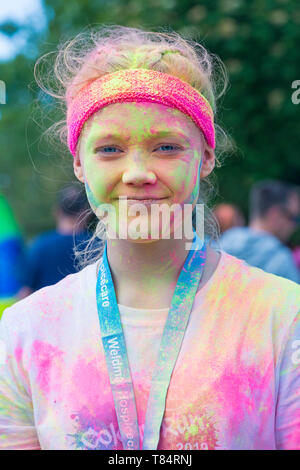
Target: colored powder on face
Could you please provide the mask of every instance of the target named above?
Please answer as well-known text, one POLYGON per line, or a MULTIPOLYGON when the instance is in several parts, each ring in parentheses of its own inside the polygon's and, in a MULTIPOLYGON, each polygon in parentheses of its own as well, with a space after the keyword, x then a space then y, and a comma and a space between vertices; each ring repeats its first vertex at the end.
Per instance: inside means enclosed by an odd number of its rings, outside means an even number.
POLYGON ((99 204, 99 203, 91 190, 89 185, 87 181, 85 179, 85 188, 87 196, 87 197, 92 208, 95 210, 98 208, 99 204))

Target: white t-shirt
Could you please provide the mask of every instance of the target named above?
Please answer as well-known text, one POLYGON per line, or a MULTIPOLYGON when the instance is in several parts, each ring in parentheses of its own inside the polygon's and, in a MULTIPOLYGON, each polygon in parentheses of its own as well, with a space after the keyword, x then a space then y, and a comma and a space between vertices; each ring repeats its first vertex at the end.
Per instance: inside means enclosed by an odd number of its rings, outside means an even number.
MULTIPOLYGON (((158 449, 170 450, 193 449, 300 449, 300 287, 293 282, 252 267, 222 251, 221 258, 213 275, 196 295, 183 343, 170 382, 158 449)), ((96 301, 96 262, 78 273, 70 275, 55 285, 44 288, 5 310, 0 325, 0 449, 122 449, 122 447, 101 338, 96 301)), ((135 393, 141 441, 152 374, 168 309, 154 310, 133 309, 119 305, 135 393)))

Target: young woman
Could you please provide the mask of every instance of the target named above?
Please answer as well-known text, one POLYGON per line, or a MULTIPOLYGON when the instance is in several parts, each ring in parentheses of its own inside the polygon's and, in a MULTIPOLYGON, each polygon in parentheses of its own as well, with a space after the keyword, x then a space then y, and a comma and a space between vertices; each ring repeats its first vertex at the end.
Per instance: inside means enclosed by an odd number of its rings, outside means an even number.
POLYGON ((66 123, 68 148, 73 156, 75 175, 85 186, 91 207, 100 219, 97 232, 105 242, 105 250, 78 273, 68 276, 54 286, 44 288, 6 310, 1 321, 0 407, 0 449, 184 449, 195 450, 218 449, 300 449, 300 357, 299 286, 292 282, 264 272, 205 244, 211 223, 206 210, 204 224, 201 218, 206 180, 214 169, 216 141, 215 107, 214 58, 201 46, 186 41, 176 34, 149 33, 138 29, 113 27, 92 32, 90 43, 85 35, 62 47, 56 59, 55 70, 63 90, 59 95, 66 103, 66 123), (159 210, 170 216, 165 226, 159 210), (192 214, 194 223, 192 233, 190 227, 192 214))

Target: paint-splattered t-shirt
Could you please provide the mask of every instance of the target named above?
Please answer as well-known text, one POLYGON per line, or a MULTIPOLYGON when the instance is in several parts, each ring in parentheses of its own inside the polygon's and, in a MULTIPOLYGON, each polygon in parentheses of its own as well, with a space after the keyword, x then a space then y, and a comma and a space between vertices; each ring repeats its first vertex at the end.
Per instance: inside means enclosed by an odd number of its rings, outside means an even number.
MULTIPOLYGON (((167 396, 158 449, 168 450, 243 449, 300 449, 300 288, 296 283, 267 273, 221 251, 222 255, 212 278, 197 293, 180 353, 173 372, 167 396)), ((0 449, 122 449, 122 445, 103 351, 95 296, 97 263, 95 263, 51 286, 42 289, 7 309, 0 324, 0 449)), ((135 393, 141 441, 151 379, 168 310, 143 310, 119 305, 135 393)))

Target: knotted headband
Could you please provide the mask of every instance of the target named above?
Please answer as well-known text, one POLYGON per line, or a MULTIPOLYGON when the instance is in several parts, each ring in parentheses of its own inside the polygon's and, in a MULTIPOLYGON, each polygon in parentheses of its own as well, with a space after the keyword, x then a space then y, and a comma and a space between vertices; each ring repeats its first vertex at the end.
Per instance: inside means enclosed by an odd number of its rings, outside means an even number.
POLYGON ((127 69, 104 75, 82 88, 74 98, 67 99, 67 114, 68 144, 71 154, 75 157, 77 143, 84 124, 92 114, 106 106, 119 102, 150 102, 162 104, 172 108, 176 108, 190 117, 203 133, 209 146, 215 149, 215 135, 213 110, 205 97, 189 84, 174 76, 156 71, 145 69, 127 69))

